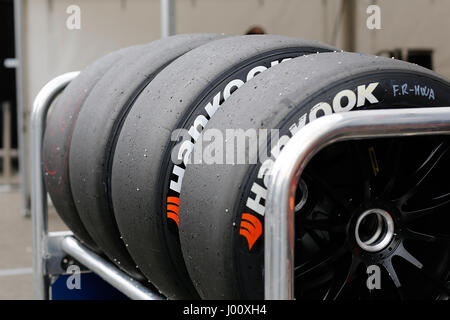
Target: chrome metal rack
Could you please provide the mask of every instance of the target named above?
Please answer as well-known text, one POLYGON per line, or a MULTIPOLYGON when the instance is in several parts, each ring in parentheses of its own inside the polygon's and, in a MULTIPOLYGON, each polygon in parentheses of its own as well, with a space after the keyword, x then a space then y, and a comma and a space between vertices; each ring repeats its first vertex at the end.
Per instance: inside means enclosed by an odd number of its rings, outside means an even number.
POLYGON ((48 232, 47 191, 45 187, 42 166, 42 147, 48 109, 55 98, 80 72, 70 72, 57 77, 46 84, 38 94, 34 102, 31 117, 30 134, 31 178, 31 200, 33 239, 33 272, 34 294, 36 299, 49 299, 51 277, 57 277, 65 273, 61 266, 61 262, 66 256, 70 256, 95 273, 121 292, 130 298, 135 299, 158 300, 165 299, 164 297, 131 278, 111 263, 82 245, 78 240, 73 237, 71 232, 48 232))
MULTIPOLYGON (((305 167, 315 154, 328 145, 339 141, 386 137, 450 134, 450 106, 442 108, 426 108, 390 110, 355 111, 348 113, 336 114, 321 118, 309 124, 295 134, 280 154, 273 167, 267 201, 267 211, 265 217, 265 299, 294 299, 293 267, 294 219, 293 209, 290 203, 294 196, 297 183, 305 167)), ((55 98, 80 72, 70 72, 55 78, 43 87, 35 99, 31 116, 30 142, 32 195, 33 252, 33 272, 34 292, 36 299, 49 299, 50 279, 65 273, 61 266, 62 259, 67 256, 72 257, 130 298, 135 299, 162 300, 163 296, 131 278, 111 263, 85 247, 68 232, 48 232, 47 191, 44 182, 42 167, 42 143, 48 109, 55 98)))

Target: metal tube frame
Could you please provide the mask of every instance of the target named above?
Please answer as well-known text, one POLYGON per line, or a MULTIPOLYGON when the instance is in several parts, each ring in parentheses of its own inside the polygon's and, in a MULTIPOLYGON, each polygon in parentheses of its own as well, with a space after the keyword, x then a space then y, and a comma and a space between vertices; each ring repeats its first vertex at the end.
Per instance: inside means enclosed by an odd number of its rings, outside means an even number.
POLYGON ((3 127, 3 146, 2 153, 0 156, 3 160, 3 170, 2 174, 4 179, 5 179, 4 183, 9 186, 11 185, 12 172, 11 171, 11 160, 12 156, 11 155, 12 151, 11 146, 11 105, 9 101, 2 102, 3 127))
POLYGON ((176 4, 175 0, 160 0, 161 14, 160 12, 161 24, 161 38, 165 38, 176 34, 176 17, 175 8, 176 4))
POLYGON ((65 273, 61 266, 61 262, 64 257, 70 256, 98 275, 127 296, 133 299, 160 300, 165 299, 164 297, 131 278, 108 261, 86 248, 68 232, 48 233, 47 191, 44 182, 42 166, 42 147, 48 109, 55 98, 74 78, 78 76, 79 72, 70 72, 57 77, 50 81, 41 89, 34 101, 30 122, 31 192, 31 200, 33 243, 33 274, 34 294, 36 299, 49 299, 49 291, 52 278, 65 273))
POLYGON ((28 159, 27 155, 26 122, 27 114, 24 101, 24 70, 23 37, 23 0, 14 0, 14 22, 15 50, 16 60, 18 60, 18 64, 16 67, 16 94, 17 116, 18 151, 19 173, 21 193, 21 215, 25 217, 30 217, 30 176, 28 159))
POLYGON ((299 179, 308 162, 321 150, 331 144, 342 141, 375 138, 416 136, 423 135, 450 135, 450 107, 442 107, 440 108, 424 108, 356 111, 331 115, 319 119, 307 125, 294 135, 286 145, 275 162, 271 172, 267 198, 265 220, 265 298, 269 300, 294 299, 294 207, 295 193, 299 179))

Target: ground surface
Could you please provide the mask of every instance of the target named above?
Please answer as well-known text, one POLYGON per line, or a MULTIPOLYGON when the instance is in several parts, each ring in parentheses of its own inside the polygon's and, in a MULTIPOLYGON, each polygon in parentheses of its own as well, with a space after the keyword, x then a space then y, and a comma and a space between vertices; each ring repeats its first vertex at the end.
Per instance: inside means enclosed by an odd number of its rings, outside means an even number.
MULTIPOLYGON (((20 205, 21 201, 20 192, 16 187, 9 191, 4 185, 0 185, 0 287, 0 300, 11 299, 33 299, 32 268, 32 225, 31 218, 26 218, 20 215, 20 205)), ((59 218, 52 206, 49 206, 49 231, 61 231, 68 229, 59 218)))

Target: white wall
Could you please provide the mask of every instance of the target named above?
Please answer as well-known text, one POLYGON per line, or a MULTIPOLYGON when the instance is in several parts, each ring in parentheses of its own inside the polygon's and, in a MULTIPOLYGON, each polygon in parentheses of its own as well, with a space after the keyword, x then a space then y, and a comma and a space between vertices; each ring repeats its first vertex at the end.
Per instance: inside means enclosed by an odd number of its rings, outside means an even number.
MULTIPOLYGON (((160 0, 24 0, 25 103, 28 107, 40 88, 53 77, 65 72, 82 69, 93 60, 107 53, 124 46, 151 41, 160 38, 160 0), (72 4, 77 4, 81 9, 81 30, 67 30, 66 25, 67 14, 65 9, 72 4)), ((262 25, 268 33, 293 36, 319 40, 342 47, 343 42, 343 22, 338 19, 340 10, 341 0, 176 0, 177 33, 214 32, 232 35, 245 33, 251 25, 262 25), (339 26, 336 43, 332 43, 334 26, 339 26)), ((357 0, 356 37, 356 50, 365 53, 375 53, 383 49, 404 48, 429 48, 434 50, 434 66, 438 72, 450 77, 450 44, 448 33, 450 29, 450 0, 357 0), (381 8, 382 30, 369 30, 366 26, 366 7, 373 3, 379 4, 381 8)))
POLYGON ((154 40, 159 37, 159 0, 83 0, 79 1, 65 0, 26 0, 24 7, 24 35, 25 85, 27 105, 29 105, 41 87, 52 78, 62 73, 75 70, 80 70, 95 59, 109 52, 122 47, 154 40), (66 12, 66 8, 73 3, 81 7, 81 30, 69 30, 66 26, 66 20, 69 16, 66 12))
POLYGON ((380 0, 375 2, 381 7, 382 30, 370 30, 365 27, 365 20, 367 16, 365 12, 368 5, 374 1, 367 0, 359 0, 357 28, 357 42, 358 51, 374 54, 383 49, 391 49, 395 48, 406 49, 431 49, 435 52, 433 56, 434 62, 434 70, 450 79, 450 0, 380 0))

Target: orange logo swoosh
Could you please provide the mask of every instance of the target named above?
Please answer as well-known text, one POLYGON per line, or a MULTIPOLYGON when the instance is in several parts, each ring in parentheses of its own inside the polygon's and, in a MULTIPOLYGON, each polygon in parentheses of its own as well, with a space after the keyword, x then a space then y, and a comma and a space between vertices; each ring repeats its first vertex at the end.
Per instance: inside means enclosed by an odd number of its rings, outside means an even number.
POLYGON ((167 200, 167 217, 175 221, 177 225, 178 227, 179 225, 179 219, 178 215, 179 211, 179 198, 177 197, 168 197, 167 200))
POLYGON ((240 231, 240 235, 244 236, 247 240, 249 247, 249 251, 250 251, 255 243, 261 235, 262 233, 262 224, 258 218, 253 215, 247 213, 243 213, 241 218, 240 231))

